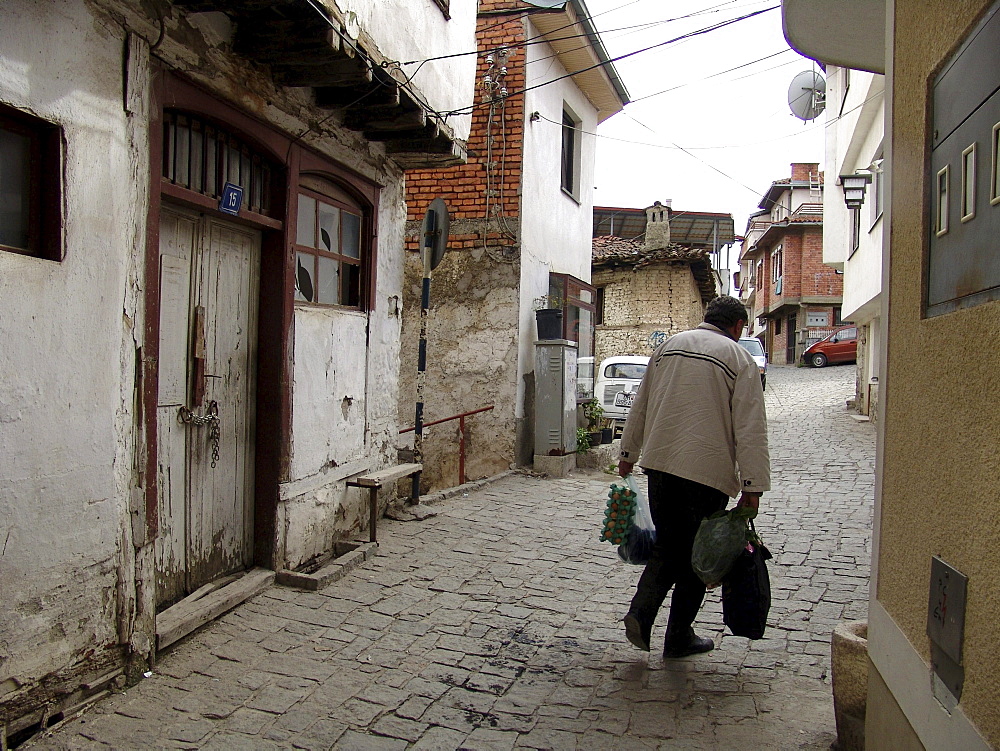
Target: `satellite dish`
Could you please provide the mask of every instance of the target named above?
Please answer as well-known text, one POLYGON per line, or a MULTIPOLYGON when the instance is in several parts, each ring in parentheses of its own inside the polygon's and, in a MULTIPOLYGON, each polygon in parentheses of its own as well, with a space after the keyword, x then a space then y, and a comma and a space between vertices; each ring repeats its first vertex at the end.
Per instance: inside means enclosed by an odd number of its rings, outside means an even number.
POLYGON ((816 119, 825 109, 826 84, 822 76, 816 71, 803 71, 794 77, 789 87, 788 94, 788 101, 792 114, 800 120, 809 121, 816 119))

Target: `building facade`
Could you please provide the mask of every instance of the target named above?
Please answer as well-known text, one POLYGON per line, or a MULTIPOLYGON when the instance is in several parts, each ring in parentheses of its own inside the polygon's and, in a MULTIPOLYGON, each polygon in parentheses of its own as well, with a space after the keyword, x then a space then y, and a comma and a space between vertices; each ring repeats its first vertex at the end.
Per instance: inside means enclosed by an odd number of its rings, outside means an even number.
POLYGON ((841 275, 823 263, 823 176, 816 163, 793 163, 790 177, 775 181, 764 195, 759 205, 761 211, 750 217, 741 250, 740 296, 747 303, 754 321, 750 334, 761 339, 770 361, 777 364, 796 364, 806 347, 831 332, 841 321, 840 309, 843 291, 841 275))
POLYGON ((472 111, 469 163, 447 169, 420 169, 407 172, 408 248, 403 306, 404 343, 399 421, 414 424, 423 271, 419 253, 421 219, 435 197, 443 198, 450 211, 449 249, 432 276, 423 398, 425 423, 487 407, 493 408, 465 419, 465 436, 457 436, 458 421, 430 427, 423 437, 424 490, 454 486, 463 479, 458 471, 460 442, 464 439, 466 478, 487 477, 516 465, 531 465, 533 453, 535 307, 541 297, 563 309, 564 336, 579 341, 578 356, 592 355, 594 298, 590 280, 590 237, 596 126, 622 109, 628 96, 589 19, 590 14, 582 0, 561 4, 492 0, 479 3, 477 42, 477 95, 472 111))
POLYGON ((467 51, 474 43, 475 3, 341 3, 288 0, 265 4, 206 0, 151 5, 127 0, 11 1, 0 6, 0 396, 0 592, 0 742, 11 745, 92 695, 143 673, 168 638, 163 628, 188 596, 208 591, 219 597, 332 554, 334 541, 357 533, 366 518, 365 502, 345 481, 395 462, 405 220, 404 168, 462 162, 471 118, 437 114, 466 106, 474 93, 474 65, 459 57, 428 63, 413 81, 394 75, 393 61, 467 51))
POLYGON ((841 185, 842 176, 858 175, 869 182, 861 205, 856 208, 847 208, 842 187, 832 188, 824 193, 823 261, 843 274, 843 302, 841 316, 858 326, 857 376, 855 402, 859 412, 874 417, 878 414, 872 407, 878 398, 881 339, 882 247, 883 217, 885 202, 884 141, 884 76, 831 65, 827 67, 826 163, 841 185))
POLYGON ((667 337, 696 326, 702 321, 706 304, 719 293, 720 278, 712 263, 712 252, 706 247, 683 245, 672 241, 671 213, 668 206, 658 202, 645 210, 645 222, 641 236, 630 238, 602 236, 593 238, 593 283, 596 289, 597 302, 595 366, 607 357, 623 355, 649 355, 667 337))
POLYGON ((1000 408, 994 337, 1000 329, 1000 280, 994 247, 1000 202, 996 201, 1000 73, 992 61, 1000 42, 1000 4, 986 0, 949 4, 916 0, 863 3, 783 1, 785 36, 802 53, 829 64, 883 74, 886 121, 882 163, 885 197, 882 263, 880 382, 872 568, 867 635, 869 668, 865 747, 876 749, 986 749, 1000 747, 1000 658, 995 647, 1000 635, 1000 590, 995 585, 996 546, 993 520, 1000 477, 1000 443, 995 438, 1000 408))

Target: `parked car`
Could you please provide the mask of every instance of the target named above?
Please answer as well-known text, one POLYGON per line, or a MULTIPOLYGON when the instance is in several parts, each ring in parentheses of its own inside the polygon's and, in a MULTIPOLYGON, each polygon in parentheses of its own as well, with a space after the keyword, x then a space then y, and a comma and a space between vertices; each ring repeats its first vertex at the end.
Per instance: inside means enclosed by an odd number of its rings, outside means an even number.
POLYGON ((623 427, 649 360, 648 356, 612 356, 602 361, 596 375, 594 395, 600 402, 604 410, 604 417, 614 421, 613 425, 616 433, 623 427))
POLYGON ((754 337, 744 337, 739 339, 739 344, 752 356, 758 367, 761 380, 762 388, 766 388, 766 375, 768 362, 766 353, 760 340, 754 337))
POLYGON ((837 329, 824 338, 806 348, 802 356, 802 361, 816 367, 822 367, 830 363, 856 362, 857 353, 857 326, 849 325, 837 329))

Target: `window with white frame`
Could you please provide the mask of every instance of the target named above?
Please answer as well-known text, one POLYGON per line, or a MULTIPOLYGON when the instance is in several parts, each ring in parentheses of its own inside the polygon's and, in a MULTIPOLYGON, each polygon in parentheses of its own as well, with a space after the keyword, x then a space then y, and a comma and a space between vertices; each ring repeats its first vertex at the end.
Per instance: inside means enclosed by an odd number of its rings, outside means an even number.
POLYGON ((367 239, 367 218, 363 209, 349 194, 331 181, 312 175, 303 175, 300 181, 296 230, 295 301, 323 305, 336 305, 360 308, 365 306, 365 286, 369 271, 370 256, 367 239))
POLYGON ((580 128, 581 122, 568 107, 564 107, 562 119, 561 174, 561 189, 575 199, 579 200, 580 163, 581 157, 580 128))
POLYGON ((783 247, 780 243, 771 253, 771 260, 772 282, 778 282, 781 280, 783 273, 783 247))
POLYGON ((61 184, 61 130, 57 125, 4 105, 0 105, 0 250, 56 261, 62 259, 61 184))

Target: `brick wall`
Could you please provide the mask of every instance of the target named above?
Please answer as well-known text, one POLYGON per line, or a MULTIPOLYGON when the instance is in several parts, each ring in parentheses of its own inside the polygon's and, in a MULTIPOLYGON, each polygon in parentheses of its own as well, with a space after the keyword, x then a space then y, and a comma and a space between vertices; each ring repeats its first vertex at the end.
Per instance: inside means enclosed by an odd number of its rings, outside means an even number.
MULTIPOLYGON (((484 90, 481 85, 489 69, 485 56, 502 46, 508 47, 507 74, 503 80, 508 92, 520 92, 525 86, 525 23, 520 15, 496 17, 480 17, 477 23, 478 56, 475 100, 468 146, 470 156, 467 164, 441 169, 410 170, 406 175, 407 219, 420 222, 430 202, 440 195, 448 205, 451 219, 486 219, 500 213, 514 226, 510 218, 518 216, 520 202, 519 189, 522 171, 524 104, 522 95, 509 96, 501 103, 491 105, 483 101, 484 90)), ((480 0, 479 12, 531 7, 511 0, 480 0)), ((483 240, 477 232, 466 235, 452 235, 448 246, 455 249, 472 247, 483 240)), ((502 235, 498 229, 486 227, 488 244, 513 244, 517 239, 502 235)), ((417 241, 409 238, 406 248, 415 250, 417 241)))
POLYGON ((606 357, 617 355, 650 355, 654 347, 650 345, 650 337, 656 334, 671 335, 698 325, 703 319, 704 310, 700 293, 689 265, 677 263, 663 263, 641 268, 635 271, 630 268, 595 268, 591 280, 595 286, 604 288, 604 322, 596 328, 595 359, 598 363, 606 357))

